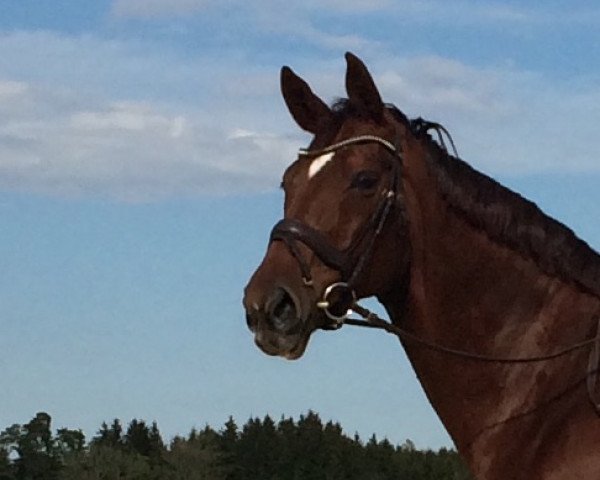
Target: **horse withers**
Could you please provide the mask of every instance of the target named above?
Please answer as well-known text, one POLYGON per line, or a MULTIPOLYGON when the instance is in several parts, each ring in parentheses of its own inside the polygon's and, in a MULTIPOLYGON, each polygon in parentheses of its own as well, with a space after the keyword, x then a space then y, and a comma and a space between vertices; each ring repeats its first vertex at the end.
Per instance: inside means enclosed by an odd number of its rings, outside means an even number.
POLYGON ((285 193, 284 218, 273 227, 265 257, 246 287, 244 301, 248 326, 254 332, 256 344, 267 354, 299 359, 316 329, 338 329, 359 298, 374 296, 384 305, 393 325, 387 329, 398 333, 428 398, 475 476, 482 479, 564 480, 600 478, 600 422, 596 388, 600 308, 600 256, 563 225, 543 214, 535 205, 470 167, 427 134, 432 127, 442 137, 444 127, 420 120, 410 121, 396 108, 383 102, 368 70, 357 57, 347 53, 346 98, 329 107, 287 66, 281 70, 281 88, 287 107, 298 126, 314 135, 312 142, 286 170, 282 184, 285 193))

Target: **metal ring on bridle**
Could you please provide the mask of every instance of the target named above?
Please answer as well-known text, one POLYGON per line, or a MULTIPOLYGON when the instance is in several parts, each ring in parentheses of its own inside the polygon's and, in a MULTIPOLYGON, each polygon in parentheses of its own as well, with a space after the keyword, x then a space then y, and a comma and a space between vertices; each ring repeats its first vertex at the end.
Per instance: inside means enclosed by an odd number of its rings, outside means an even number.
POLYGON ((330 285, 325 289, 322 300, 317 303, 317 307, 323 310, 327 317, 339 324, 340 326, 344 321, 352 312, 352 308, 356 302, 356 294, 347 282, 337 282, 330 285), (340 296, 349 295, 347 299, 348 306, 341 304, 341 309, 344 313, 339 315, 331 311, 331 307, 340 307, 340 302, 331 303, 330 299, 331 295, 337 293, 336 290, 343 290, 340 296))

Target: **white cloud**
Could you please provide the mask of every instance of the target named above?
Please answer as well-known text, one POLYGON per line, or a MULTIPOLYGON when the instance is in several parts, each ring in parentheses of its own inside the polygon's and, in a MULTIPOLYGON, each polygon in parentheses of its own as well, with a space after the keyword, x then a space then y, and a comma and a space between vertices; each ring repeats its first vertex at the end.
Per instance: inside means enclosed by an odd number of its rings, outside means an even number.
POLYGON ((240 64, 238 59, 195 57, 184 60, 167 52, 144 48, 136 42, 106 41, 93 36, 73 37, 45 32, 18 32, 0 35, 0 51, 4 52, 5 73, 0 78, 0 188, 63 195, 91 195, 141 201, 170 196, 256 191, 278 184, 283 167, 295 154, 300 133, 285 133, 281 119, 287 117, 278 98, 278 72, 267 76, 261 68, 240 64), (243 139, 234 139, 231 135, 237 128, 254 132, 243 139), (244 71, 244 82, 240 81, 240 68, 244 71))
MULTIPOLYGON (((184 59, 161 52, 143 51, 135 44, 54 35, 49 33, 27 34, 0 35, 0 47, 13 71, 0 78, 0 188, 60 195, 92 195, 132 201, 143 201, 172 196, 256 191, 276 187, 284 168, 307 138, 288 116, 278 90, 278 67, 256 67, 235 57, 184 59), (93 52, 95 62, 85 62, 93 52), (83 68, 74 72, 73 65, 83 68)), ((432 56, 401 58, 380 52, 365 58, 385 99, 394 103, 411 116, 421 116, 442 122, 452 131, 463 158, 485 171, 496 173, 543 171, 600 171, 600 162, 596 161, 595 127, 600 121, 600 89, 595 79, 557 83, 556 79, 503 66, 480 68, 446 58, 432 56)), ((290 63, 327 101, 343 94, 344 60, 340 54, 331 60, 312 61, 296 67, 293 57, 290 63)))
POLYGON ((152 130, 158 133, 170 132, 175 129, 181 131, 183 127, 184 119, 177 117, 173 119, 167 118, 153 111, 149 106, 141 104, 121 102, 113 104, 108 111, 85 111, 74 113, 71 117, 71 125, 74 130, 87 131, 111 131, 115 132, 124 131, 139 132, 152 130))
POLYGON ((423 57, 400 60, 380 57, 372 70, 384 98, 394 103, 411 117, 420 116, 443 123, 453 135, 462 157, 485 172, 496 174, 519 174, 548 171, 600 171, 596 148, 593 142, 595 127, 600 120, 600 111, 596 107, 600 100, 600 89, 595 78, 585 81, 573 79, 560 82, 542 75, 506 67, 477 68, 457 61, 439 57, 423 57))
POLYGON ((163 197, 230 193, 266 189, 276 183, 283 167, 295 153, 294 141, 276 134, 261 134, 248 131, 241 135, 227 126, 220 127, 212 124, 210 112, 199 111, 194 114, 171 113, 162 111, 157 106, 132 102, 118 102, 95 109, 65 108, 63 104, 53 103, 53 96, 26 86, 27 95, 20 92, 12 96, 10 104, 3 102, 0 123, 0 187, 4 189, 70 196, 102 196, 128 201, 145 201, 159 199, 163 197), (27 114, 28 104, 53 113, 45 118, 37 118, 34 110, 27 114))
POLYGON ((390 98, 400 99, 407 109, 418 108, 426 114, 440 113, 440 109, 453 111, 453 114, 464 112, 470 115, 474 113, 500 114, 507 111, 506 98, 501 97, 503 82, 511 75, 510 71, 497 71, 473 68, 457 61, 439 57, 428 56, 408 59, 394 62, 392 68, 386 68, 378 78, 378 86, 390 98))
POLYGON ((22 82, 12 81, 0 81, 0 99, 3 101, 9 101, 14 98, 22 95, 26 92, 27 88, 26 84, 22 82))

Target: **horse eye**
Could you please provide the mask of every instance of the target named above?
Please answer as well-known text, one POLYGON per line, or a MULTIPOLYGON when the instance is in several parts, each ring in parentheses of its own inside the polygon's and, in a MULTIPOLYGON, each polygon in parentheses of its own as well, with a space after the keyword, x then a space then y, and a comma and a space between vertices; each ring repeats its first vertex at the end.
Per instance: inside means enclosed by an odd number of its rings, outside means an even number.
POLYGON ((351 188, 355 188, 361 190, 369 190, 376 186, 379 181, 379 175, 377 172, 369 170, 365 170, 357 172, 353 178, 351 184, 351 188))

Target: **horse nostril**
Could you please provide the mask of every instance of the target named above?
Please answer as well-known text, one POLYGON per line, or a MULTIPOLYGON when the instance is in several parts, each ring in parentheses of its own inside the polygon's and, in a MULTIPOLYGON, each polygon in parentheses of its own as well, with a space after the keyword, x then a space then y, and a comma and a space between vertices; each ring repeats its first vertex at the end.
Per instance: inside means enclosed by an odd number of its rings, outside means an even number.
POLYGON ((248 328, 252 331, 254 331, 256 327, 258 322, 255 315, 251 315, 253 314, 249 312, 247 313, 246 314, 246 321, 248 328))
POLYGON ((285 332, 297 324, 299 320, 296 306, 294 301, 290 294, 284 288, 277 288, 272 296, 267 303, 267 319, 272 327, 276 330, 285 332))

